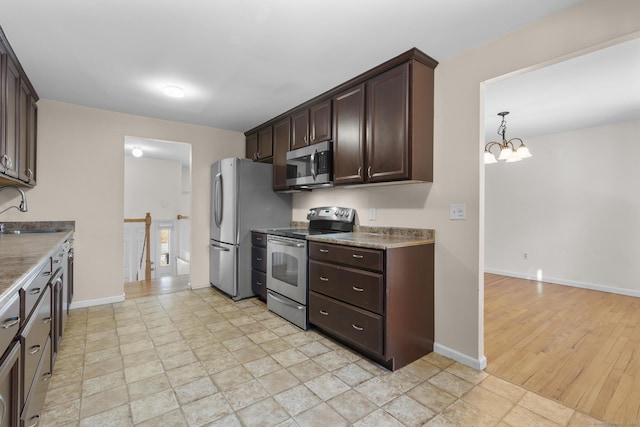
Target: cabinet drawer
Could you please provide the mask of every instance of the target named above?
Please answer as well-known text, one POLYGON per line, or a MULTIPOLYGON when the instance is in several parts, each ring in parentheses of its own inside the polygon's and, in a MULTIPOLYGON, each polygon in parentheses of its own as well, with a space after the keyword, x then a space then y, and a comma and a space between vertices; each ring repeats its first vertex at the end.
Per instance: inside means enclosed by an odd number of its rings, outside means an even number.
POLYGON ((21 335, 22 353, 22 357, 24 369, 23 396, 26 399, 41 358, 45 353, 45 345, 50 334, 51 328, 51 306, 50 289, 46 286, 42 298, 39 302, 27 325, 23 330, 21 335))
POLYGON ((253 268, 259 271, 266 272, 266 262, 267 252, 265 248, 256 247, 252 247, 252 268, 253 268))
POLYGON ((309 247, 309 257, 316 260, 343 264, 359 268, 377 271, 382 271, 384 260, 383 251, 379 250, 354 247, 314 242, 310 242, 309 247))
POLYGON ((18 333, 20 325, 20 300, 19 295, 17 292, 12 299, 6 304, 0 312, 0 353, 1 353, 8 349, 11 343, 15 338, 18 333))
POLYGON ((377 354, 383 355, 383 317, 310 291, 309 306, 309 322, 325 330, 377 354))
POLYGON ((42 296, 52 273, 51 260, 49 259, 41 265, 39 271, 32 281, 20 290, 21 300, 21 311, 20 315, 22 324, 28 321, 28 318, 40 297, 42 296))
POLYGON ((51 368, 51 340, 48 339, 44 348, 44 353, 37 368, 31 392, 28 396, 21 415, 22 425, 25 427, 38 425, 41 419, 41 415, 50 379, 52 375, 51 368))
POLYGON ((267 239, 266 234, 263 233, 253 232, 251 233, 252 245, 252 246, 256 246, 266 248, 267 239))
POLYGON ((323 263, 310 259, 309 264, 309 278, 310 290, 314 291, 380 314, 384 313, 384 283, 383 274, 323 263))
POLYGON ((252 291, 266 301, 266 273, 259 271, 255 269, 252 269, 252 291))

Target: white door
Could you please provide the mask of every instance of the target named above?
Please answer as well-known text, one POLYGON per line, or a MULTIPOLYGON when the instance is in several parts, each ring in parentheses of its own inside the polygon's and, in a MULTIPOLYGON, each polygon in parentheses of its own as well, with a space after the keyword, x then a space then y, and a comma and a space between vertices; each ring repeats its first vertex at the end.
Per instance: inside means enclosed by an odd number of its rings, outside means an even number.
POLYGON ((153 227, 152 246, 155 250, 151 252, 154 260, 155 273, 154 277, 176 276, 176 263, 175 259, 177 255, 176 249, 177 237, 175 231, 175 221, 157 221, 153 227))

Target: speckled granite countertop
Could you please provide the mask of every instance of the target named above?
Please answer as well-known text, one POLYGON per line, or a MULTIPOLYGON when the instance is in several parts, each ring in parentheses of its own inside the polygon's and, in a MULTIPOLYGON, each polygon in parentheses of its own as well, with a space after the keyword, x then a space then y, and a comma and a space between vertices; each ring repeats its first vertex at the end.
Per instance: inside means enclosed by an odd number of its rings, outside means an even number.
POLYGON ((30 277, 37 273, 37 269, 44 260, 51 255, 54 250, 69 237, 74 228, 74 222, 33 222, 25 223, 5 222, 5 230, 48 229, 64 230, 59 232, 23 234, 0 234, 0 309, 19 288, 24 280, 30 279, 30 277))
MULTIPOLYGON (((376 249, 386 249, 435 243, 435 230, 431 229, 401 228, 403 227, 382 227, 354 226, 354 231, 351 233, 338 233, 306 236, 308 241, 339 244, 350 246, 371 248, 376 249)), ((299 222, 293 222, 291 227, 298 228, 306 228, 309 223, 299 222)), ((252 229, 252 231, 268 233, 269 229, 252 229)))

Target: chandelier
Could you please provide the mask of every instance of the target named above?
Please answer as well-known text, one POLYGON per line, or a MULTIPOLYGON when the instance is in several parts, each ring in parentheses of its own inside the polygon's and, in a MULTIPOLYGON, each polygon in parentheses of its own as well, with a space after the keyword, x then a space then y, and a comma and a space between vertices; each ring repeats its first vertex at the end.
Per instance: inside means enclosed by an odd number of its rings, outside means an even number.
POLYGON ((485 145, 484 156, 484 164, 497 163, 498 160, 502 160, 508 162, 516 162, 532 156, 528 149, 520 138, 513 138, 507 141, 505 136, 506 132, 506 123, 505 116, 509 114, 509 111, 497 113, 503 118, 498 129, 497 133, 502 136, 502 142, 491 141, 485 145), (495 146, 499 147, 500 152, 497 160, 494 154, 490 150, 495 146), (513 141, 519 141, 520 144, 516 150, 513 141))

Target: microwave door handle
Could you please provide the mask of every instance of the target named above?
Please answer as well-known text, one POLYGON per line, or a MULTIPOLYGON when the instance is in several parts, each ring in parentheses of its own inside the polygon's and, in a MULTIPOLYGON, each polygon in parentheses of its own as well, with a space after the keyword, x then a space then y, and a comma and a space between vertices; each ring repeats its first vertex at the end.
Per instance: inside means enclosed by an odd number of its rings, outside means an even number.
POLYGON ((315 181, 317 176, 316 159, 317 149, 315 149, 311 154, 310 159, 311 173, 314 180, 315 181))

